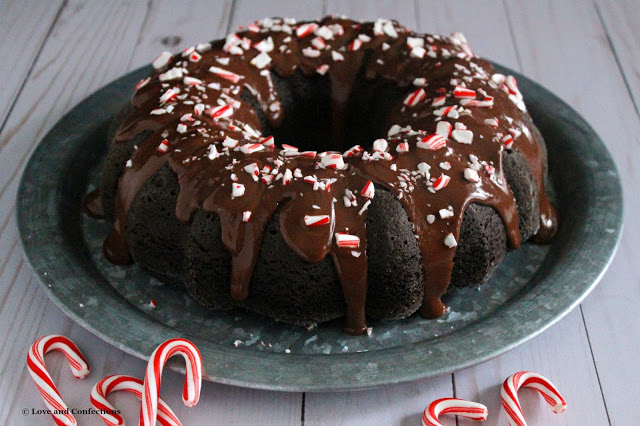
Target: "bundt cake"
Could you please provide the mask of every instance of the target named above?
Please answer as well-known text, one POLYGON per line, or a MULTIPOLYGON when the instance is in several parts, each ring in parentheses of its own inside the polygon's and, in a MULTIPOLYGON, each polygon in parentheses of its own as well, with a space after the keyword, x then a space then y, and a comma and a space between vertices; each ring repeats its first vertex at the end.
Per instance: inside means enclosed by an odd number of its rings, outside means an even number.
POLYGON ((212 309, 244 308, 289 323, 308 325, 344 316, 344 331, 355 335, 367 331, 366 317, 377 319, 403 318, 417 311, 426 318, 440 317, 446 310, 440 298, 449 288, 481 285, 507 252, 533 236, 542 243, 551 239, 556 229, 556 216, 544 190, 547 167, 545 144, 527 112, 514 77, 497 74, 490 63, 473 55, 462 33, 448 37, 415 33, 388 19, 365 23, 329 16, 319 21, 296 23, 294 19, 266 18, 218 41, 196 45, 175 56, 165 52, 152 62, 155 72, 137 84, 131 102, 115 119, 109 137, 110 146, 98 193, 87 198, 88 212, 114 222, 104 245, 104 255, 115 264, 136 263, 164 282, 183 288, 199 303, 212 309))

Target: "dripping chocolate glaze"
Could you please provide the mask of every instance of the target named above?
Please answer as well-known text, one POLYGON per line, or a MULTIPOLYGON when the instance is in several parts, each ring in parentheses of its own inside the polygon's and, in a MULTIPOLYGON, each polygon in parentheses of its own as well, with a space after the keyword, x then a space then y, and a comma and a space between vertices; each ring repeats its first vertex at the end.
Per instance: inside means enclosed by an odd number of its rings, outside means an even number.
MULTIPOLYGON (((144 130, 154 133, 135 150, 117 185, 114 225, 104 244, 104 253, 112 263, 130 263, 125 231, 128 210, 142 184, 167 163, 178 177, 180 188, 176 208, 176 218, 187 224, 199 208, 220 216, 223 243, 232 255, 230 294, 241 301, 250 295, 249 283, 267 224, 279 205, 284 203, 278 228, 289 247, 307 262, 318 262, 330 254, 340 278, 346 303, 344 331, 356 335, 366 332, 365 307, 367 289, 366 198, 361 192, 368 180, 389 190, 398 196, 414 226, 424 265, 424 299, 420 312, 423 317, 436 318, 446 311, 441 299, 449 284, 456 250, 443 242, 449 233, 457 242, 465 208, 471 201, 493 207, 502 217, 510 245, 516 249, 521 243, 515 199, 505 179, 502 163, 505 136, 513 133, 513 149, 525 158, 538 184, 541 218, 536 240, 548 242, 556 230, 556 216, 544 189, 545 161, 540 146, 527 126, 528 118, 515 84, 495 74, 491 64, 473 55, 462 36, 446 37, 413 33, 390 20, 364 23, 329 16, 318 22, 295 23, 278 19, 264 20, 245 31, 180 54, 153 73, 131 99, 136 110, 121 126, 113 143, 125 142, 144 130), (271 73, 287 78, 298 69, 308 76, 327 73, 331 86, 332 136, 343 138, 349 98, 358 73, 369 79, 384 79, 406 89, 407 96, 422 88, 427 96, 413 106, 401 102, 389 113, 382 138, 389 140, 386 154, 356 148, 343 155, 344 167, 333 168, 322 166, 322 154, 287 152, 265 143, 258 152, 245 152, 250 145, 264 143, 257 114, 240 96, 243 89, 249 90, 274 128, 288 118, 283 115, 271 73), (417 143, 435 131, 440 120, 473 131, 472 143, 460 143, 450 134, 444 148, 433 150, 418 148, 417 143), (452 94, 456 85, 475 90, 477 102, 493 98, 492 107, 464 104, 452 94), (359 237, 358 247, 338 247, 334 236, 337 231, 359 237), (325 226, 306 227, 304 215, 328 215, 330 220, 325 226), (450 177, 448 186, 435 190, 433 181, 443 175, 450 177), (477 171, 479 183, 464 178, 467 167, 477 171), (222 106, 231 104, 233 115, 216 116, 222 106), (245 193, 233 195, 232 185, 243 184, 245 193), (408 142, 410 152, 398 152, 397 145, 408 142), (439 209, 451 210, 451 217, 440 219, 439 209), (161 102, 170 88, 177 96, 161 102), (264 58, 271 59, 261 69, 256 66, 264 58), (443 104, 435 100, 446 94, 443 104), (415 38, 423 40, 418 50, 415 38), (250 221, 242 220, 251 211, 250 221), (497 118, 497 125, 486 122, 497 118), (163 143, 167 151, 158 150, 163 143)), ((86 201, 90 212, 98 211, 95 194, 86 201)))

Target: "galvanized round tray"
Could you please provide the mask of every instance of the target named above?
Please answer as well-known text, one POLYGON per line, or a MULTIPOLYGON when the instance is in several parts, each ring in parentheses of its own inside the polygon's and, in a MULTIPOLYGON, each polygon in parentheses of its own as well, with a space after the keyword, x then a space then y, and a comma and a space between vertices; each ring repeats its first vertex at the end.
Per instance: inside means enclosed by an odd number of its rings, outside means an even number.
POLYGON ((102 257, 100 248, 110 224, 84 216, 81 206, 84 195, 98 184, 100 167, 106 153, 105 133, 113 116, 128 99, 135 83, 151 71, 147 66, 126 75, 87 98, 56 124, 35 150, 21 180, 17 204, 18 224, 25 255, 47 294, 71 318, 106 341, 131 354, 146 359, 161 341, 178 336, 192 340, 202 353, 207 380, 254 388, 290 391, 329 391, 366 388, 441 375, 485 361, 517 346, 548 328, 575 307, 596 285, 611 260, 620 236, 622 225, 622 193, 616 168, 604 145, 588 124, 568 105, 536 83, 506 68, 501 70, 516 76, 530 111, 547 142, 552 180, 550 189, 562 219, 558 235, 551 246, 526 245, 506 257, 488 283, 477 290, 459 290, 446 300, 452 310, 439 320, 425 320, 415 316, 401 321, 373 322, 373 335, 353 337, 342 334, 339 322, 326 323, 308 331, 243 312, 223 313, 206 311, 185 294, 162 285, 136 266, 114 267, 102 257), (152 299, 158 304, 154 309, 149 305, 152 299))

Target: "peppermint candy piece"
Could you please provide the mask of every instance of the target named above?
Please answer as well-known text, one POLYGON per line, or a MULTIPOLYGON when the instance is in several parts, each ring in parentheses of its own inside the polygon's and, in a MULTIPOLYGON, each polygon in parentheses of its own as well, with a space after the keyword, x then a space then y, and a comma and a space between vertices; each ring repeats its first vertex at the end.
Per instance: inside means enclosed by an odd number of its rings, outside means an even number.
POLYGON ((431 105, 435 107, 444 105, 444 104, 446 100, 446 95, 441 95, 441 96, 434 98, 431 105))
POLYGON ((251 60, 250 63, 259 69, 263 69, 264 68, 271 63, 272 60, 270 56, 266 52, 262 52, 251 60))
MULTIPOLYGON (((142 380, 130 376, 120 375, 111 375, 102 379, 91 389, 90 400, 94 408, 99 411, 98 414, 107 426, 120 426, 125 424, 124 419, 118 414, 116 409, 106 398, 110 393, 124 391, 135 395, 138 399, 142 399, 143 385, 142 380)), ((159 423, 164 426, 182 426, 181 422, 162 398, 158 398, 158 414, 157 418, 159 423)))
POLYGON ((160 103, 163 104, 168 102, 176 98, 177 98, 177 93, 172 89, 168 89, 160 98, 160 103))
POLYGON ((33 343, 27 355, 27 368, 39 391, 54 420, 57 425, 77 425, 76 420, 69 411, 46 368, 44 361, 44 355, 51 351, 56 350, 61 351, 65 356, 71 368, 73 375, 77 378, 85 378, 89 373, 89 366, 81 352, 73 342, 64 336, 58 335, 48 335, 40 338, 33 343))
POLYGON ((426 94, 423 88, 420 88, 415 91, 406 97, 404 101, 404 104, 411 107, 414 106, 425 99, 426 98, 426 94))
POLYGON ((521 371, 508 377, 503 384, 501 391, 501 398, 503 407, 509 416, 509 426, 527 426, 517 395, 517 391, 522 387, 529 387, 539 392, 555 413, 561 413, 565 411, 567 404, 555 386, 545 377, 535 372, 521 371))
POLYGON ((238 83, 241 78, 242 80, 243 76, 234 73, 215 66, 211 66, 208 71, 224 79, 233 83, 238 83))
POLYGON ((471 182, 478 183, 480 180, 479 176, 476 170, 474 170, 470 168, 465 168, 464 173, 464 178, 471 182))
POLYGON ((388 146, 388 142, 384 139, 380 138, 382 139, 376 139, 373 143, 373 150, 377 152, 384 152, 387 150, 388 146))
POLYGON ((363 196, 370 199, 374 198, 375 194, 375 189, 374 185, 371 180, 369 180, 362 189, 361 194, 363 196))
POLYGON ((152 63, 153 67, 155 70, 159 70, 165 67, 173 58, 173 56, 170 52, 164 51, 159 56, 154 59, 152 63))
POLYGON ((136 91, 147 85, 150 81, 151 79, 150 77, 146 77, 138 82, 135 87, 135 89, 136 91))
POLYGON ((296 34, 298 38, 302 38, 306 37, 314 32, 318 27, 319 26, 315 23, 306 23, 308 24, 303 24, 297 27, 296 30, 296 34))
POLYGON ((433 183, 433 189, 437 191, 446 187, 450 181, 450 177, 444 174, 440 174, 442 175, 436 179, 433 183))
POLYGON ((326 168, 333 169, 342 170, 346 169, 346 165, 343 158, 342 154, 336 153, 332 153, 324 155, 320 158, 320 163, 326 168))
POLYGON ((476 97, 476 92, 473 90, 466 88, 467 87, 456 86, 453 92, 453 94, 455 98, 464 99, 475 99, 476 97))
POLYGON ((208 110, 208 114, 210 115, 212 119, 217 120, 221 118, 226 118, 232 115, 234 111, 232 106, 227 104, 228 105, 223 105, 214 107, 208 110))
POLYGON ((473 133, 471 130, 463 129, 452 130, 452 136, 457 142, 467 144, 471 144, 473 140, 473 133))
POLYGON ((509 135, 506 135, 501 138, 501 142, 506 149, 511 149, 513 146, 513 141, 514 143, 513 137, 511 134, 507 134, 509 135))
POLYGON ((200 354, 196 346, 188 340, 177 338, 166 341, 157 347, 152 354, 147 366, 142 393, 142 405, 140 415, 140 425, 147 426, 154 426, 156 422, 161 381, 163 367, 168 360, 175 355, 180 355, 185 358, 186 368, 186 376, 183 391, 183 401, 186 406, 191 407, 195 406, 199 400, 202 377, 202 362, 200 354))
POLYGON ((445 121, 439 121, 437 125, 436 130, 436 134, 443 136, 444 138, 448 138, 450 135, 452 131, 452 126, 449 122, 445 121))
POLYGON ((400 142, 396 147, 397 152, 400 153, 404 153, 409 152, 410 148, 408 143, 406 142, 400 142))
POLYGON ((245 144, 240 147, 241 152, 245 154, 251 154, 255 152, 261 151, 265 149, 265 146, 261 143, 254 143, 252 144, 245 144))
POLYGON ((481 404, 456 398, 443 398, 434 401, 423 411, 422 422, 423 426, 443 426, 439 421, 440 414, 452 414, 479 421, 483 421, 487 419, 488 413, 487 407, 481 404))
POLYGON ((357 236, 342 232, 338 232, 334 234, 336 243, 338 247, 345 248, 355 248, 359 247, 360 240, 357 236))
POLYGON ((450 233, 445 237, 444 242, 445 246, 450 247, 448 248, 453 248, 457 246, 457 242, 455 238, 452 233, 450 233))
POLYGON ((245 186, 242 184, 237 183, 233 183, 232 186, 232 198, 242 197, 245 193, 245 186))
POLYGON ((329 224, 330 222, 330 217, 327 215, 305 215, 304 218, 305 225, 308 227, 314 227, 329 224))
POLYGON ((165 153, 168 149, 170 145, 168 140, 166 139, 164 139, 159 145, 157 149, 158 152, 161 153, 165 153))
POLYGON ((432 150, 437 150, 442 148, 446 146, 446 141, 445 137, 439 134, 431 134, 421 139, 416 145, 418 148, 432 150))

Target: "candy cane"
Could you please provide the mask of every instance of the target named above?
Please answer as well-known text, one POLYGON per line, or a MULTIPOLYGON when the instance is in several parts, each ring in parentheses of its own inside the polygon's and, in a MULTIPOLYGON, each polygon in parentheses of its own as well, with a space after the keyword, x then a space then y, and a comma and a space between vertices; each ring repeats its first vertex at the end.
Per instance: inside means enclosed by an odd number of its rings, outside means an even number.
POLYGON ((47 407, 51 410, 53 419, 57 425, 77 425, 76 419, 69 412, 44 364, 44 355, 51 351, 56 350, 61 351, 65 356, 70 365, 73 375, 77 378, 83 378, 89 374, 89 367, 85 359, 80 351, 72 341, 65 337, 60 335, 48 335, 40 338, 33 343, 27 355, 27 367, 47 407))
POLYGON ((486 420, 488 413, 487 407, 478 403, 455 398, 443 398, 434 401, 423 411, 422 422, 423 426, 442 426, 438 419, 439 415, 444 414, 452 414, 475 420, 482 421, 486 420))
MULTIPOLYGON (((106 398, 110 393, 118 391, 124 391, 134 394, 138 399, 142 399, 143 385, 142 380, 133 377, 122 375, 110 375, 99 381, 93 388, 90 395, 90 399, 93 406, 97 410, 101 410, 97 413, 108 426, 122 426, 126 423, 106 398)), ((161 425, 166 426, 182 426, 180 421, 162 398, 158 398, 158 419, 161 425)))
POLYGON ((187 340, 178 338, 168 340, 156 348, 151 357, 148 363, 144 381, 142 397, 142 405, 140 415, 140 425, 149 426, 155 425, 162 372, 164 366, 168 359, 177 354, 181 355, 185 358, 186 366, 186 376, 183 391, 183 401, 186 406, 191 407, 195 406, 199 399, 202 376, 202 362, 200 354, 196 346, 187 340))
POLYGON ((552 410, 556 413, 562 413, 566 408, 566 403, 560 393, 550 381, 543 376, 533 372, 522 371, 514 374, 506 379, 503 385, 501 392, 502 405, 509 416, 509 426, 527 426, 517 395, 518 389, 522 387, 529 387, 534 389, 540 393, 548 404, 552 406, 552 410))

